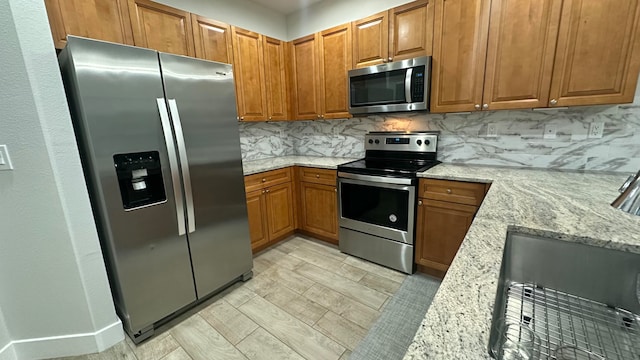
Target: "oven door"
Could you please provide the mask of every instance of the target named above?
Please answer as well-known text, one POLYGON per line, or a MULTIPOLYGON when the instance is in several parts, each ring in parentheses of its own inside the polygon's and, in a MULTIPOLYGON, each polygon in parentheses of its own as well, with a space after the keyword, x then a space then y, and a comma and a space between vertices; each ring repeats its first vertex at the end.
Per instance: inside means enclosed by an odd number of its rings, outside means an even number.
POLYGON ((415 184, 411 179, 403 179, 344 173, 340 173, 338 178, 339 206, 339 223, 341 227, 369 234, 412 245, 414 244, 415 184))

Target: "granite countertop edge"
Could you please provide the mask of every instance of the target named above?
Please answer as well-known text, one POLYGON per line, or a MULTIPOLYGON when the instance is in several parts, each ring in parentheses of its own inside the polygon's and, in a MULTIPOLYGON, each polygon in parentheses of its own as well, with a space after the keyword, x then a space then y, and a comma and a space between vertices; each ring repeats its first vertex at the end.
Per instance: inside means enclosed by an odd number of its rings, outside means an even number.
POLYGON ((579 172, 450 164, 440 164, 418 175, 422 178, 491 183, 491 187, 482 203, 466 236, 415 336, 405 355, 404 360, 429 359, 491 359, 488 353, 488 342, 494 301, 498 283, 503 250, 507 232, 513 231, 624 251, 640 253, 640 217, 624 213, 609 206, 618 194, 617 189, 625 180, 627 174, 579 172))
POLYGON ((247 160, 243 161, 243 172, 245 176, 268 171, 275 170, 292 166, 300 166, 313 167, 327 169, 337 169, 337 166, 349 162, 356 160, 356 158, 330 157, 318 156, 301 156, 292 155, 288 156, 283 156, 267 158, 255 160, 247 160))

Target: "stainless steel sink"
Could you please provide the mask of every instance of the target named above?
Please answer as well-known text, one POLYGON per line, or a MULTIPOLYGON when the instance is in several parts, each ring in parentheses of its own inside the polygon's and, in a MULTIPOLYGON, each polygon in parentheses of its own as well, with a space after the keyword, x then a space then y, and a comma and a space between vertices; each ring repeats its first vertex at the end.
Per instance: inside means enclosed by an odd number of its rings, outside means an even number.
POLYGON ((623 359, 640 360, 640 277, 640 255, 632 253, 510 231, 507 236, 494 308, 489 348, 490 354, 497 341, 499 323, 503 321, 520 323, 534 331, 541 340, 536 356, 541 359, 555 359, 554 350, 560 346, 570 346, 592 353, 606 359, 623 359))

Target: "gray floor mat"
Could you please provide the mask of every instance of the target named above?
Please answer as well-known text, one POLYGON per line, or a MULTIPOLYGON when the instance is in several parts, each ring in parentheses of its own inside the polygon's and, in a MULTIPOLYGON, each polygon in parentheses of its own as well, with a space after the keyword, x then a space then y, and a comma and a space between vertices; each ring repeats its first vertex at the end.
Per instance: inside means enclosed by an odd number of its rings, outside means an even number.
POLYGON ((413 339, 415 334, 421 323, 440 285, 440 280, 423 274, 415 274, 407 277, 385 308, 366 336, 358 345, 351 355, 349 360, 389 360, 402 359, 413 339))

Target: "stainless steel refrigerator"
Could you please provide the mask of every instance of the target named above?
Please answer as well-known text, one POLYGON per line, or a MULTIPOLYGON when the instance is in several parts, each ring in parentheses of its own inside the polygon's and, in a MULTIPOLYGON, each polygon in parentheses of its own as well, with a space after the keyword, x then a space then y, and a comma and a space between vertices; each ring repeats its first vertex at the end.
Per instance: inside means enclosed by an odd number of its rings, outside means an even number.
POLYGON ((237 280, 248 280, 251 276, 252 264, 232 69, 230 65, 168 54, 150 50, 70 36, 59 60, 87 183, 117 312, 123 321, 125 329, 136 343, 153 335, 155 328, 171 317, 237 280))

